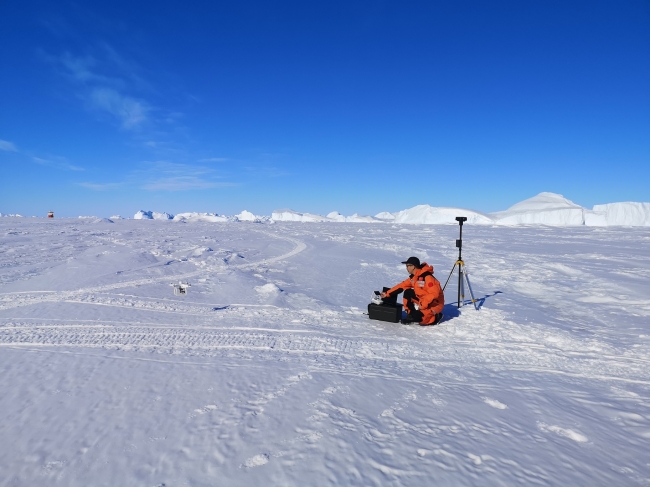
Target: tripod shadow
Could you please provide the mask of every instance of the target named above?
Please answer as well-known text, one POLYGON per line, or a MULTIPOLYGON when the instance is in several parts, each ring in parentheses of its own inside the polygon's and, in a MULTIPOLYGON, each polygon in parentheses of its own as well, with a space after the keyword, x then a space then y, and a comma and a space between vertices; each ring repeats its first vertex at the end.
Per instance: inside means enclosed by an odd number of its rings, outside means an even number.
MULTIPOLYGON (((444 323, 460 316, 461 312, 457 305, 457 301, 453 302, 445 305, 442 312, 443 314, 443 319, 439 323, 444 323)), ((502 291, 496 291, 491 294, 488 294, 476 300, 478 311, 484 304, 486 299, 490 298, 498 294, 502 294, 502 291)), ((473 309, 473 304, 470 298, 463 301, 463 306, 470 305, 473 309)))

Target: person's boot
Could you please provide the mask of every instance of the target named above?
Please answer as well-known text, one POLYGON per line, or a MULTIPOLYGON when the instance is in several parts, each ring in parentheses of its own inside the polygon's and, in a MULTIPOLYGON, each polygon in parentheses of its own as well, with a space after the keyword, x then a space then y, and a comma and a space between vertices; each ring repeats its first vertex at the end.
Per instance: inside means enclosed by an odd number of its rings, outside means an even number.
POLYGON ((409 303, 408 306, 409 311, 407 313, 405 318, 400 322, 403 324, 420 323, 424 317, 421 311, 414 308, 413 303, 409 303))
POLYGON ((426 324, 420 323, 421 326, 431 326, 436 325, 441 322, 443 318, 443 314, 441 313, 437 313, 434 318, 434 320, 432 323, 428 323, 426 324))
POLYGON ((406 325, 414 323, 420 323, 409 314, 407 314, 406 317, 401 320, 400 319, 400 323, 406 325))

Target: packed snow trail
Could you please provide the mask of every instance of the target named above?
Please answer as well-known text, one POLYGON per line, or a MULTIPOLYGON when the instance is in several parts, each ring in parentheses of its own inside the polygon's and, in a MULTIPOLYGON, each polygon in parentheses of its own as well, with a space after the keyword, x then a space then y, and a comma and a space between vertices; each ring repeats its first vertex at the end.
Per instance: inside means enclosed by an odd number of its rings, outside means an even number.
MULTIPOLYGON (((455 348, 438 346, 436 358, 424 358, 429 350, 429 346, 405 345, 399 342, 392 343, 382 340, 314 336, 273 331, 250 331, 217 332, 204 329, 198 330, 134 326, 128 328, 111 326, 91 325, 56 326, 31 323, 27 325, 8 322, 0 332, 0 345, 23 345, 81 347, 141 351, 155 351, 159 353, 221 356, 224 350, 237 349, 253 352, 257 360, 272 360, 276 357, 265 357, 260 351, 278 354, 294 353, 301 356, 298 360, 307 363, 322 362, 322 356, 335 355, 338 361, 347 360, 353 368, 363 365, 365 371, 376 369, 381 372, 384 361, 425 365, 446 365, 460 367, 461 354, 455 348)), ((519 344, 504 345, 489 341, 482 346, 462 354, 462 368, 503 369, 531 372, 542 372, 580 378, 646 385, 650 385, 650 361, 640 357, 622 357, 615 355, 603 355, 582 350, 545 350, 534 354, 519 344)), ((459 341, 455 345, 468 345, 468 341, 459 341)))
POLYGON ((650 484, 650 468, 645 453, 650 431, 649 229, 480 228, 469 225, 464 229, 464 255, 482 310, 446 308, 447 320, 432 328, 370 321, 363 314, 371 291, 404 279, 403 258, 416 254, 446 277, 456 257, 457 228, 403 225, 194 223, 163 221, 119 221, 114 224, 6 218, 0 224, 0 338, 0 406, 5 414, 0 424, 0 485, 228 485, 642 485, 650 484), (186 297, 174 297, 168 283, 191 276, 192 288, 186 297))
MULTIPOLYGON (((75 299, 82 299, 87 295, 125 288, 135 287, 162 282, 166 282, 170 280, 177 281, 189 279, 205 273, 205 268, 197 271, 174 275, 166 275, 162 277, 139 279, 80 289, 68 292, 46 291, 31 291, 0 293, 0 310, 20 306, 27 306, 40 301, 60 301, 71 302, 75 299), (46 297, 41 294, 48 294, 46 297)), ((305 250, 306 245, 297 239, 265 232, 259 232, 266 236, 287 241, 294 244, 294 248, 289 252, 276 257, 264 259, 262 261, 231 266, 235 268, 245 269, 264 265, 268 265, 285 260, 294 256, 305 250)), ((144 267, 148 269, 162 265, 158 263, 144 267)), ((139 271, 145 269, 140 267, 139 271)))

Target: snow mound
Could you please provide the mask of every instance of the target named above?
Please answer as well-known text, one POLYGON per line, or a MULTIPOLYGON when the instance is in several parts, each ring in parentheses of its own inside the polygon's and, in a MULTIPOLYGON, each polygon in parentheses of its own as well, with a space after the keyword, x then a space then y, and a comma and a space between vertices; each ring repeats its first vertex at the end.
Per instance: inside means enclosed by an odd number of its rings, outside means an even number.
POLYGON ((538 422, 538 427, 541 431, 545 432, 549 431, 570 439, 576 442, 587 442, 588 438, 582 434, 576 431, 569 429, 562 428, 556 425, 548 425, 542 422, 538 422))
POLYGON ((6 214, 0 213, 0 217, 17 217, 22 218, 23 216, 19 214, 6 214))
POLYGON ((198 257, 203 256, 212 252, 213 252, 213 249, 209 247, 199 247, 190 252, 190 256, 194 257, 198 257))
POLYGON ((432 207, 428 205, 418 205, 412 208, 400 211, 394 214, 394 223, 418 224, 457 224, 456 216, 466 216, 468 224, 483 224, 488 225, 494 223, 493 219, 489 216, 476 211, 450 207, 432 207))
POLYGON ((615 203, 599 205, 595 205, 591 211, 585 211, 585 225, 590 226, 650 226, 650 203, 628 202, 615 203))
POLYGON ((269 455, 267 454, 259 454, 246 460, 244 464, 244 466, 248 468, 252 468, 264 465, 269 462, 269 455))
POLYGON ((111 220, 120 220, 125 219, 119 215, 115 215, 108 218, 111 220))
POLYGON ((281 289, 276 285, 272 283, 268 283, 266 284, 261 286, 257 286, 255 287, 255 291, 260 294, 267 295, 273 294, 277 294, 281 292, 281 289))
POLYGON ((90 222, 94 224, 101 223, 114 223, 113 220, 106 218, 97 218, 90 222))
POLYGON ((227 222, 232 220, 232 218, 214 213, 185 212, 177 214, 173 219, 175 221, 200 222, 227 222))
POLYGON ((497 224, 504 225, 537 224, 559 226, 573 226, 584 225, 585 221, 584 213, 586 209, 578 205, 558 194, 546 192, 543 192, 533 197, 525 200, 516 204, 504 211, 491 213, 490 216, 495 219, 497 224))
POLYGON ((228 263, 236 263, 244 259, 244 256, 236 252, 229 253, 226 257, 222 258, 223 262, 228 263))
POLYGON ((332 221, 331 219, 318 215, 307 213, 301 213, 294 211, 290 209, 282 209, 278 210, 273 210, 271 218, 275 221, 285 221, 308 222, 317 222, 332 221))

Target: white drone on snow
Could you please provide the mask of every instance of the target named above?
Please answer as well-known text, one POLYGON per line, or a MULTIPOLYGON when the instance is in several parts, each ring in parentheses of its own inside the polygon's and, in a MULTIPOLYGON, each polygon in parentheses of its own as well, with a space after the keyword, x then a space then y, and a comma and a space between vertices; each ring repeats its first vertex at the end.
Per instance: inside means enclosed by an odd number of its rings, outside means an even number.
POLYGON ((177 283, 172 283, 169 285, 174 287, 174 295, 181 296, 183 296, 187 294, 187 289, 192 286, 188 283, 189 282, 184 283, 180 281, 177 283))

